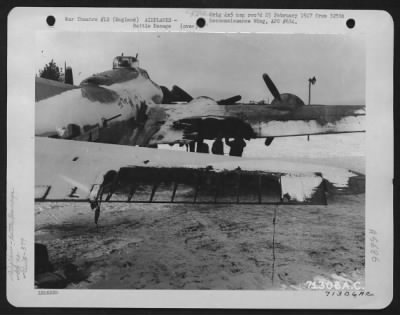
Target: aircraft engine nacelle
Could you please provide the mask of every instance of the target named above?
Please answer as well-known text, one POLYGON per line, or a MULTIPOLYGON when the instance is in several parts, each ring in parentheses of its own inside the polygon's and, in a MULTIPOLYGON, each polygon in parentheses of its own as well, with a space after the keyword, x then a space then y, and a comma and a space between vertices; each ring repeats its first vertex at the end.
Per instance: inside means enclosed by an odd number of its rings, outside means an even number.
POLYGON ((283 109, 295 109, 297 108, 305 105, 303 101, 297 96, 293 94, 289 93, 283 93, 285 94, 280 94, 280 98, 279 99, 275 98, 274 99, 271 103, 271 105, 276 106, 283 109))
POLYGON ((270 77, 269 77, 267 73, 263 74, 263 79, 269 90, 274 97, 274 99, 271 103, 271 105, 275 105, 280 108, 285 109, 295 109, 299 107, 304 105, 304 103, 299 97, 295 95, 290 93, 286 93, 280 94, 279 90, 277 88, 270 77))

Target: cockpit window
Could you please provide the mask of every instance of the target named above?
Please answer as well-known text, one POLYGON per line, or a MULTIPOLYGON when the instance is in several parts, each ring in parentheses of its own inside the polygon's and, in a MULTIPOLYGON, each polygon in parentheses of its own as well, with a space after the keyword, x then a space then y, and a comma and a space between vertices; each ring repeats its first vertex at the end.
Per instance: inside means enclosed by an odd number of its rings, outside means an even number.
POLYGON ((128 56, 127 57, 121 56, 117 57, 116 57, 113 62, 113 68, 134 68, 138 66, 138 62, 136 58, 128 56))
POLYGON ((119 61, 119 66, 122 67, 130 67, 131 65, 131 60, 128 58, 121 58, 119 61))

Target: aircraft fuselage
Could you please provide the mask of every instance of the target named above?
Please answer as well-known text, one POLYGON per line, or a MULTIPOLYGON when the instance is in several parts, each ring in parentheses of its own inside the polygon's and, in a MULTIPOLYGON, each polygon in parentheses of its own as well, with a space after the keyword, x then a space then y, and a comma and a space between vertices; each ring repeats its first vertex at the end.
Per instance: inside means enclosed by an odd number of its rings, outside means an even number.
POLYGON ((206 97, 198 97, 187 103, 181 104, 162 104, 163 98, 162 89, 150 79, 146 71, 139 68, 132 69, 116 69, 95 75, 83 81, 79 88, 67 91, 36 103, 35 135, 57 138, 118 144, 148 146, 159 144, 185 143, 201 138, 214 140, 218 135, 224 137, 261 138, 364 131, 365 107, 360 105, 302 105, 293 108, 280 103, 260 105, 248 104, 220 105, 213 99, 206 97))

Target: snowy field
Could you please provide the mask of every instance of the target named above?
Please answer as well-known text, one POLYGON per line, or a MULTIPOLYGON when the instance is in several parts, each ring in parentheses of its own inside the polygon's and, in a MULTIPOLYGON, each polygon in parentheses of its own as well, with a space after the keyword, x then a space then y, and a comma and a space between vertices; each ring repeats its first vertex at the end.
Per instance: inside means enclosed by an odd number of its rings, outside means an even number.
POLYGON ((344 196, 329 200, 328 206, 278 206, 276 210, 273 205, 218 205, 214 206, 202 205, 122 204, 104 205, 98 231, 93 222, 93 214, 87 204, 65 203, 59 204, 37 203, 35 208, 36 222, 35 233, 37 242, 47 245, 51 262, 60 273, 66 265, 72 263, 85 275, 85 280, 69 284, 67 288, 79 289, 168 289, 265 290, 270 289, 289 290, 308 289, 307 281, 335 280, 340 279, 345 282, 364 281, 364 194, 344 196), (273 222, 275 209, 276 213, 275 237, 273 222))
MULTIPOLYGON (((98 231, 93 222, 93 213, 87 203, 35 203, 35 241, 47 245, 50 258, 57 272, 62 272, 65 265, 73 263, 85 276, 85 280, 69 283, 68 289, 112 289, 233 289, 254 290, 277 289, 292 290, 307 289, 307 281, 336 280, 347 282, 364 281, 364 264, 365 194, 350 195, 330 195, 327 206, 222 205, 103 204, 98 231), (276 213, 275 234, 273 219, 276 213)), ((269 147, 265 147, 262 140, 253 140, 247 143, 244 157, 260 159, 264 158, 313 163, 347 168, 361 172, 365 172, 364 145, 365 133, 321 136, 312 136, 308 142, 306 137, 276 138, 269 147)), ((185 147, 160 146, 160 149, 185 150, 185 147)))

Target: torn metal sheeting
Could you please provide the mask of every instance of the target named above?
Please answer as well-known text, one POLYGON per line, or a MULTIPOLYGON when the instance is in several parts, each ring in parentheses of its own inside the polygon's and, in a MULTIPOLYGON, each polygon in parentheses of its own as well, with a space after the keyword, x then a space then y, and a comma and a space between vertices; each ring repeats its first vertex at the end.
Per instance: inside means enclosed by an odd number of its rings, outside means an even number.
POLYGON ((52 186, 46 186, 47 194, 43 193, 43 186, 36 186, 38 191, 35 197, 35 201, 92 201, 98 198, 104 202, 157 203, 231 204, 326 204, 324 179, 319 173, 289 174, 237 170, 229 171, 216 171, 211 168, 197 168, 199 169, 174 167, 166 168, 133 166, 120 168, 113 179, 102 182, 102 187, 98 184, 93 184, 90 190, 84 195, 80 189, 80 194, 77 193, 77 187, 69 186, 66 192, 48 195, 52 186))
POLYGON ((252 204, 273 203, 291 203, 326 204, 325 193, 360 193, 365 191, 365 176, 345 169, 304 163, 298 163, 276 160, 255 160, 207 154, 182 152, 84 142, 36 137, 35 170, 36 200, 84 201, 95 200, 101 191, 103 201, 113 202, 214 203, 248 203, 252 204))

